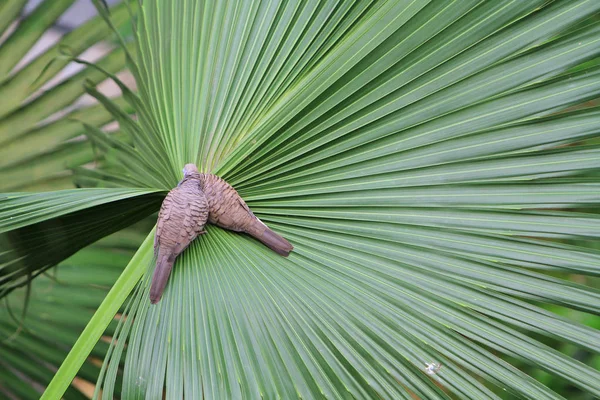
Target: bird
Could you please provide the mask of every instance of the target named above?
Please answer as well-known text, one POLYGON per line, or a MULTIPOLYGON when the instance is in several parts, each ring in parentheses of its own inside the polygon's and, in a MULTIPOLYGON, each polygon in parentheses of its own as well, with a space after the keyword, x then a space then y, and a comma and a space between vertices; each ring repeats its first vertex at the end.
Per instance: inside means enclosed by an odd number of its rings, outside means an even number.
POLYGON ((260 241, 275 252, 285 257, 293 250, 293 246, 284 238, 273 231, 264 224, 261 220, 257 218, 234 188, 222 178, 214 174, 200 173, 200 180, 201 190, 204 194, 208 202, 209 210, 208 222, 228 230, 247 233, 260 241))
POLYGON ((183 178, 176 187, 169 192, 163 202, 159 212, 154 243, 154 254, 156 258, 156 264, 151 282, 150 295, 151 304, 156 304, 161 298, 176 259, 189 245, 197 236, 206 233, 204 229, 209 215, 209 204, 205 195, 202 191, 200 183, 201 176, 195 164, 185 164, 183 171, 183 178))

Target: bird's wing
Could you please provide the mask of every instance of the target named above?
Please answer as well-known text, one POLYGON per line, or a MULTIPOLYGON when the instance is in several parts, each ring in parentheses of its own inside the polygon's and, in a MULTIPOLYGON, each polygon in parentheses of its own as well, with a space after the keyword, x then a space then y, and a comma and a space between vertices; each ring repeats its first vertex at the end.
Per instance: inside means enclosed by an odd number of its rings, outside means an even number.
POLYGON ((241 206, 248 212, 253 215, 254 215, 253 213, 243 199, 238 195, 238 200, 241 206))
POLYGON ((185 208, 184 215, 179 233, 178 245, 175 250, 176 255, 184 251, 197 236, 204 231, 204 227, 208 218, 208 205, 205 198, 201 198, 195 197, 194 199, 188 202, 185 208))
POLYGON ((156 230, 154 242, 154 248, 155 256, 157 256, 157 250, 160 243, 160 239, 162 234, 165 223, 170 219, 172 210, 174 205, 173 197, 175 189, 168 193, 162 204, 158 217, 156 230))

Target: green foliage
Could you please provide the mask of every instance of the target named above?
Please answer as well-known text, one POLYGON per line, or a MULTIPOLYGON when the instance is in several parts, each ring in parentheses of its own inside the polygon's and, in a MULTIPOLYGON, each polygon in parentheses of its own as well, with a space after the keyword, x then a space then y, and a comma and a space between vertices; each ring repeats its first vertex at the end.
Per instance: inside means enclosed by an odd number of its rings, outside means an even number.
POLYGON ((79 250, 103 237, 126 227, 153 213, 160 206, 162 196, 149 191, 114 189, 79 189, 35 194, 11 194, 0 197, 0 239, 1 249, 7 249, 0 254, 0 298, 15 288, 26 284, 33 276, 37 276, 79 250))
MULTIPOLYGON (((87 85, 119 123, 125 137, 106 135, 89 124, 87 131, 106 163, 84 177, 101 184, 156 192, 175 186, 183 163, 196 162, 203 170, 217 172, 233 184, 260 218, 291 241, 296 249, 286 260, 248 237, 212 227, 179 258, 161 302, 151 307, 147 296, 152 253, 150 234, 85 329, 43 396, 59 399, 129 293, 133 292, 100 376, 96 396, 111 400, 116 388, 123 398, 299 398, 564 398, 559 386, 547 385, 546 375, 567 383, 581 398, 600 395, 600 373, 555 343, 598 354, 600 332, 561 310, 600 314, 600 293, 587 280, 599 275, 600 252, 584 244, 598 237, 599 110, 595 107, 572 108, 600 95, 598 2, 592 0, 546 1, 417 1, 189 2, 171 0, 143 3, 134 27, 135 41, 127 58, 140 90, 137 95, 123 87, 123 99, 137 111, 137 120, 87 85)), ((93 230, 93 210, 79 225, 93 230)), ((116 194, 125 189, 104 188, 97 193, 116 194)), ((97 1, 104 18, 110 13, 97 1)))
MULTIPOLYGON (((111 30, 100 17, 92 19, 59 40, 57 44, 18 69, 13 68, 53 23, 74 1, 45 1, 20 22, 0 46, 0 173, 0 188, 4 191, 24 191, 39 188, 41 184, 45 190, 73 186, 72 170, 82 165, 100 159, 87 140, 80 140, 85 131, 82 122, 90 126, 102 126, 114 120, 113 116, 103 107, 98 105, 74 111, 64 110, 85 92, 83 82, 92 85, 106 79, 105 73, 95 68, 86 68, 59 83, 49 83, 69 62, 69 57, 60 57, 65 51, 75 56, 109 35, 111 30), (42 85, 51 85, 42 93, 38 92, 42 85)), ((87 245, 152 213, 160 202, 160 197, 147 196, 151 191, 136 192, 140 197, 127 200, 129 191, 122 197, 96 191, 88 192, 67 192, 34 195, 18 194, 2 196, 2 227, 0 231, 0 297, 87 245), (82 220, 87 218, 86 224, 77 224, 82 220)), ((108 72, 119 72, 124 66, 123 49, 115 49, 97 63, 108 72)), ((124 4, 113 9, 115 24, 121 27, 129 18, 128 7, 124 4)), ((20 8, 14 2, 3 4, 2 8, 15 17, 20 8)), ((115 103, 131 110, 122 99, 116 99, 115 103)))
MULTIPOLYGON (((19 193, 1 194, 0 275, 0 333, 0 398, 39 398, 82 330, 143 239, 139 226, 119 232, 69 257, 82 247, 132 223, 155 209, 161 200, 149 190, 123 190, 111 193, 94 191, 67 191, 59 193, 32 194, 24 192, 74 189, 73 169, 101 159, 83 136, 85 129, 81 122, 100 127, 113 121, 113 116, 99 105, 73 110, 73 102, 86 93, 82 82, 97 83, 105 79, 105 75, 94 68, 85 68, 68 78, 62 79, 61 71, 71 60, 61 54, 78 55, 97 42, 110 38, 111 30, 100 17, 91 20, 59 40, 57 44, 25 63, 20 60, 73 1, 45 1, 20 23, 13 24, 27 2, 20 0, 0 1, 0 34, 14 25, 0 45, 0 192, 19 191, 19 193), (13 290, 24 284, 34 274, 39 276, 28 286, 13 290), (54 271, 43 271, 61 261, 54 271)), ((79 372, 79 379, 93 383, 99 374, 99 365, 109 347, 106 342, 99 342, 90 355, 96 360, 87 360, 79 372)), ((124 68, 125 62, 121 48, 108 53, 99 63, 108 71, 117 72, 124 68)), ((112 9, 117 26, 121 26, 130 18, 125 4, 112 9)), ((73 386, 65 393, 68 399, 85 398, 85 386, 73 386)), ((132 109, 121 99, 114 100, 128 112, 132 109)), ((111 335, 116 325, 114 321, 105 334, 111 335)))
MULTIPOLYGON (((85 133, 80 121, 96 126, 102 126, 112 121, 113 117, 105 110, 97 106, 75 111, 68 110, 71 104, 85 93, 83 82, 98 83, 106 78, 104 74, 94 68, 85 68, 68 78, 55 83, 59 73, 71 60, 62 54, 78 55, 94 44, 110 36, 111 30, 100 17, 90 20, 62 38, 52 47, 37 56, 19 69, 13 68, 30 49, 54 20, 69 6, 72 1, 51 1, 47 0, 19 24, 0 46, 0 191, 28 191, 53 179, 58 184, 46 186, 54 190, 74 187, 71 176, 65 180, 72 168, 97 160, 97 158, 88 143, 70 140, 85 133)), ((124 69, 123 49, 114 49, 97 63, 112 73, 124 69)), ((0 34, 9 25, 1 20, 11 15, 11 19, 17 16, 25 2, 11 0, 0 5, 0 34)), ((113 9, 114 22, 120 27, 128 20, 129 15, 125 4, 113 9)), ((121 100, 117 100, 119 104, 126 106, 121 100)))
MULTIPOLYGON (((32 282, 31 288, 19 288, 3 299, 0 309, 0 353, 2 357, 0 363, 0 393, 6 396, 10 393, 21 398, 39 398, 45 387, 65 358, 68 351, 105 297, 109 289, 121 273, 123 265, 127 263, 144 238, 139 233, 139 226, 115 234, 86 248, 66 260, 50 273, 41 275, 32 282)), ((110 345, 104 340, 95 344, 89 358, 79 371, 78 378, 94 383, 100 370, 98 362, 103 359, 110 345)), ((80 391, 84 388, 71 386, 65 394, 65 398, 71 399, 86 398, 80 391)), ((108 337, 113 334, 117 324, 114 320, 105 333, 108 337)))

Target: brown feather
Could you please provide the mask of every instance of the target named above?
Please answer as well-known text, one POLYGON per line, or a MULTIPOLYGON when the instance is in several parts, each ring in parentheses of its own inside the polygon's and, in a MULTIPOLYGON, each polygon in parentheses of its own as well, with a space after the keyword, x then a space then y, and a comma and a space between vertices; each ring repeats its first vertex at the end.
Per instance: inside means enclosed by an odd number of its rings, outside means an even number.
POLYGON ((180 184, 169 192, 162 204, 158 219, 154 245, 157 261, 151 285, 150 298, 153 304, 159 301, 165 288, 175 260, 189 245, 197 236, 204 233, 204 227, 208 219, 208 203, 200 187, 199 181, 200 177, 197 171, 186 175, 180 184))
POLYGON ((221 178, 213 174, 201 174, 201 187, 206 197, 209 207, 209 222, 229 230, 248 233, 279 254, 287 257, 294 247, 285 239, 270 229, 254 215, 248 206, 234 188, 221 178))

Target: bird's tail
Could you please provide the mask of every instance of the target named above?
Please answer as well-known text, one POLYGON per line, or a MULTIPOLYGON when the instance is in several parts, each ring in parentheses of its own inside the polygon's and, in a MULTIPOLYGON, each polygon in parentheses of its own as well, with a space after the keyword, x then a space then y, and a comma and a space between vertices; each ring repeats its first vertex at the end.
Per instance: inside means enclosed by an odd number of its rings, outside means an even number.
POLYGON ((169 278, 175 259, 175 257, 168 255, 161 255, 160 252, 157 258, 156 266, 153 274, 150 291, 150 300, 152 304, 156 304, 161 298, 169 278))
POLYGON ((256 218, 251 227, 246 232, 260 241, 275 252, 285 257, 287 257, 293 249, 293 247, 287 240, 270 229, 266 225, 256 218))

